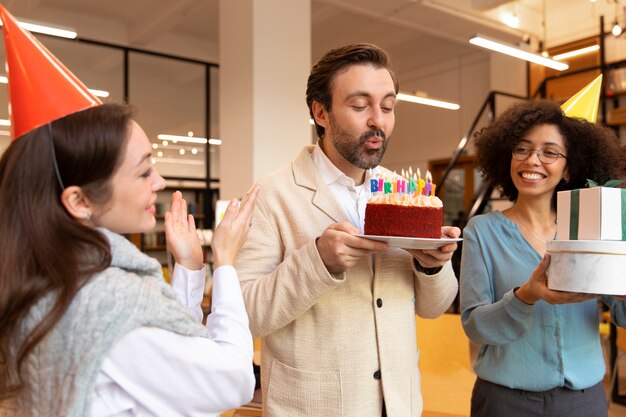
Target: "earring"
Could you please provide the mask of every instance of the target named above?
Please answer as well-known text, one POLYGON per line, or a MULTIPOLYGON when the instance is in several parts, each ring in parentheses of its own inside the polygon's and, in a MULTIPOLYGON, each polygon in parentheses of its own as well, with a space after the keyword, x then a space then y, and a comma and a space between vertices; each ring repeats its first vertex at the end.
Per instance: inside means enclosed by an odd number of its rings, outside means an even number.
POLYGON ((84 215, 84 220, 88 220, 87 221, 91 220, 92 214, 91 212, 85 212, 84 215))

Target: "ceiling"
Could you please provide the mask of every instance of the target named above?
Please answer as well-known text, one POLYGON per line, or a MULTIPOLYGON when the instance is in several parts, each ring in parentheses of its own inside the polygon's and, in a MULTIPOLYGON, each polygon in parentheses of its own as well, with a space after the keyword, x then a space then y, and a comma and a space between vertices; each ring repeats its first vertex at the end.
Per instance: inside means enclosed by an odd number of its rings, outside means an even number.
MULTIPOLYGON (((370 42, 385 48, 391 55, 394 69, 401 85, 409 88, 427 71, 437 71, 438 64, 486 52, 467 43, 470 36, 479 33, 514 43, 526 40, 536 51, 541 44, 551 47, 598 34, 599 15, 606 15, 609 22, 613 21, 618 10, 621 25, 626 24, 621 7, 608 0, 461 0, 311 0, 311 61, 315 62, 325 52, 334 47, 357 42, 370 42), (500 22, 503 13, 514 13, 520 18, 520 29, 511 29, 500 22)), ((219 63, 219 0, 1 0, 6 7, 16 18, 71 27, 78 32, 79 38, 138 48, 210 62, 219 63)), ((111 91, 115 99, 121 99, 119 74, 122 63, 120 53, 83 44, 45 39, 55 54, 90 87, 111 91)), ((163 93, 158 99, 151 98, 135 104, 142 110, 140 122, 151 136, 164 129, 183 132, 204 130, 197 124, 204 116, 188 111, 183 111, 173 102, 170 108, 163 107, 170 102, 168 93, 163 93), (176 120, 177 113, 188 117, 176 120)), ((133 68, 141 68, 150 74, 141 78, 155 76, 158 68, 160 78, 180 96, 184 97, 192 109, 201 108, 201 98, 192 99, 200 90, 195 85, 203 82, 204 72, 184 67, 181 63, 152 62, 155 58, 134 56, 133 68)), ((0 135, 0 154, 6 147, 9 139, 0 135)), ((0 88, 0 102, 6 102, 6 92, 0 88)), ((270 0, 247 0, 257 5, 270 0)), ((6 118, 5 111, 2 105, 0 118, 6 118)), ((211 170, 219 165, 211 162, 211 170)), ((138 93, 135 97, 149 96, 138 93)), ((281 0, 271 0, 272 5, 281 0)), ((195 158, 204 159, 199 153, 195 158)))
MULTIPOLYGON (((610 0, 515 0, 311 0, 312 40, 312 61, 316 60, 329 48, 353 42, 372 42, 380 45, 391 53, 398 76, 401 81, 412 73, 426 66, 465 54, 476 53, 477 48, 466 43, 471 35, 480 33, 511 42, 518 42, 526 35, 530 35, 531 45, 537 48, 540 41, 550 47, 597 33, 600 14, 606 14, 611 22, 614 18, 617 6, 610 0), (520 29, 511 29, 499 21, 502 13, 515 13, 520 19, 520 29)), ((219 0, 15 0, 4 0, 4 4, 16 17, 69 26, 77 29, 79 37, 178 54, 183 50, 186 57, 219 62, 218 38, 219 34, 218 10, 219 0)))

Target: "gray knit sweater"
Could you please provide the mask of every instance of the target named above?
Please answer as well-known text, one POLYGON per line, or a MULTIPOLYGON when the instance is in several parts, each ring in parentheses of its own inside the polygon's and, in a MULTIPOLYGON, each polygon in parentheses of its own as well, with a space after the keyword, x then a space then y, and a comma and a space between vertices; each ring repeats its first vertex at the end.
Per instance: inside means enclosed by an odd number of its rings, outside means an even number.
MULTIPOLYGON (((112 263, 109 268, 93 277, 79 292, 62 318, 28 358, 25 367, 26 381, 29 388, 17 401, 20 416, 29 417, 84 417, 89 415, 91 394, 103 360, 113 345, 127 333, 141 326, 156 327, 184 335, 208 337, 208 332, 176 298, 175 293, 163 280, 160 263, 138 251, 135 246, 123 237, 104 229, 98 229, 111 241, 112 263)), ((32 308, 24 324, 24 335, 45 317, 55 301, 52 293, 32 308)))

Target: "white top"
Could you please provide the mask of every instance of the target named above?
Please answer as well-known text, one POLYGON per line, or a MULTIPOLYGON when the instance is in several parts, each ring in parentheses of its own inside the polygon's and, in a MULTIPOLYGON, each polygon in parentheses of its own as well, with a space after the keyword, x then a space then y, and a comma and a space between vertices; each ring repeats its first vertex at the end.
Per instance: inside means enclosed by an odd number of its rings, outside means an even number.
MULTIPOLYGON (((102 364, 92 396, 91 417, 96 417, 215 416, 226 410, 237 407, 250 401, 254 390, 255 381, 252 369, 253 344, 236 270, 231 266, 222 266, 214 270, 212 308, 206 322, 211 338, 183 336, 157 328, 142 327, 130 332, 114 345, 102 364)), ((172 286, 179 300, 193 311, 200 323, 202 319, 201 303, 204 291, 205 270, 191 271, 176 264, 172 279, 172 286)))
POLYGON ((362 185, 357 186, 352 178, 349 177, 336 167, 325 154, 318 143, 314 148, 312 154, 313 161, 325 182, 327 184, 346 214, 351 224, 359 228, 361 233, 364 234, 365 207, 371 194, 369 190, 369 182, 373 174, 372 170, 366 170, 365 179, 362 185))

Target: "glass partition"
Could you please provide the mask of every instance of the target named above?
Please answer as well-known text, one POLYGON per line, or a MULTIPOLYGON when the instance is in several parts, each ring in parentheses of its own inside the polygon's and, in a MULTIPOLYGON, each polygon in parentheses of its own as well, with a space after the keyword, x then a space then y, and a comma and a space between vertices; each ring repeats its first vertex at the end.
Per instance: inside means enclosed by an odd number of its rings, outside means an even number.
MULTIPOLYGON (((137 110, 137 119, 153 143, 154 159, 160 173, 165 177, 202 181, 205 187, 209 179, 213 189, 219 188, 219 145, 206 143, 206 139, 219 139, 219 89, 219 68, 214 64, 135 49, 86 40, 70 40, 37 34, 39 40, 104 102, 123 102, 126 98, 137 110), (183 138, 159 139, 160 134, 179 136, 183 138)), ((8 108, 8 85, 0 79, 0 155, 8 147, 10 131, 8 108)), ((5 62, 4 44, 0 41, 0 61, 5 62)), ((6 76, 6 72, 2 69, 0 76, 6 76)))
POLYGON ((137 120, 146 132, 152 143, 154 160, 160 174, 165 177, 181 177, 203 179, 207 177, 206 162, 207 139, 206 78, 206 66, 198 64, 135 52, 130 52, 129 57, 129 73, 128 82, 129 102, 138 109, 137 120))

